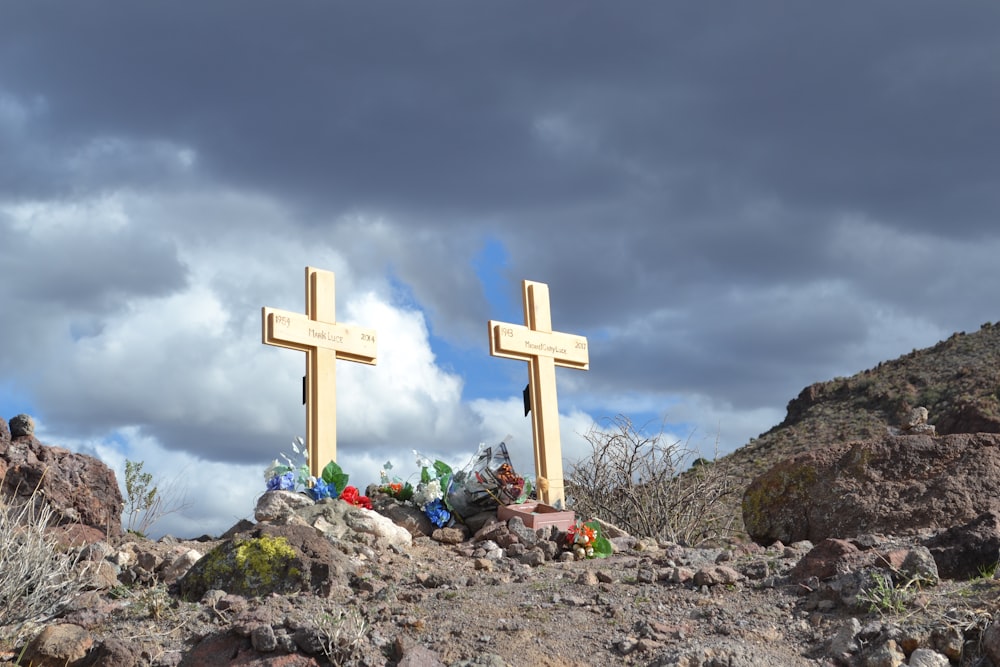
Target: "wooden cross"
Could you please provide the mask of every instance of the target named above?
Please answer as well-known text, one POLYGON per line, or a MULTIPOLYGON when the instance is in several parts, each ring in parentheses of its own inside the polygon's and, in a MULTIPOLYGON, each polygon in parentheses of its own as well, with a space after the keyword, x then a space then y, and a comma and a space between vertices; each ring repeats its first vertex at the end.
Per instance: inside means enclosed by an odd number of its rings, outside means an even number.
POLYGON ((555 365, 585 370, 589 370, 589 354, 586 337, 552 331, 548 286, 542 283, 524 280, 522 285, 525 326, 489 321, 490 355, 529 362, 529 387, 536 475, 540 502, 561 509, 565 502, 555 370, 555 365))
POLYGON ((262 308, 262 343, 306 352, 305 402, 306 406, 306 437, 310 470, 313 476, 319 477, 328 462, 336 460, 336 386, 335 359, 343 359, 372 365, 376 364, 376 338, 374 330, 335 322, 335 280, 332 272, 306 267, 306 315, 266 307, 262 308))

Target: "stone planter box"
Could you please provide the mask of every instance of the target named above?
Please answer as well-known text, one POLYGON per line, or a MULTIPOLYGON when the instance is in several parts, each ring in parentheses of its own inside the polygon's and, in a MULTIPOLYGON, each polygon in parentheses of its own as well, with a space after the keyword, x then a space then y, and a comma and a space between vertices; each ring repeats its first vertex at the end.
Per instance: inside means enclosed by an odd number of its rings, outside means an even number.
POLYGON ((521 504, 503 505, 499 506, 497 512, 498 519, 505 522, 512 518, 517 517, 521 518, 525 526, 534 530, 552 525, 564 531, 573 525, 575 521, 575 512, 559 510, 548 505, 534 502, 527 502, 521 504))

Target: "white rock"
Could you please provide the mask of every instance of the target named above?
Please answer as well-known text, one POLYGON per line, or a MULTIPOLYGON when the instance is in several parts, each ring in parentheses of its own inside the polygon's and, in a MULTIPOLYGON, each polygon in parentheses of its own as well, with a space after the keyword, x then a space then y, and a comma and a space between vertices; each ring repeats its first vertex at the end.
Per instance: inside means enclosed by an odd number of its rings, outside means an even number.
POLYGON ((255 511, 255 519, 259 521, 282 522, 294 515, 297 510, 314 504, 314 500, 303 494, 289 491, 278 490, 265 492, 258 501, 255 511))

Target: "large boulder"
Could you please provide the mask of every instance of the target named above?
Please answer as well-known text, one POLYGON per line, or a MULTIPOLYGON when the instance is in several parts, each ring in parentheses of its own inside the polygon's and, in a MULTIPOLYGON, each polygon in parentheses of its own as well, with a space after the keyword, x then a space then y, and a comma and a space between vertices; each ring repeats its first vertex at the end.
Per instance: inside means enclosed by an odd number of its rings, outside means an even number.
POLYGON ((926 540, 924 544, 928 548, 934 559, 942 576, 955 579, 971 579, 993 574, 1000 562, 1000 513, 989 510, 967 524, 955 526, 926 540))
POLYGON ((123 499, 113 470, 94 457, 42 444, 24 426, 28 422, 20 415, 10 421, 18 428, 7 429, 5 423, 0 431, 0 494, 17 503, 41 496, 54 511, 57 529, 72 541, 91 543, 103 539, 122 536, 121 517, 123 499))
POLYGON ((336 584, 344 579, 350 560, 317 530, 309 526, 260 524, 252 532, 222 543, 195 563, 179 581, 180 596, 196 602, 209 590, 218 590, 249 597, 261 597, 273 594, 291 594, 306 591, 326 598, 333 593, 336 584))
POLYGON ((910 535, 925 530, 941 530, 969 522, 986 511, 1000 511, 1000 434, 977 433, 933 437, 929 435, 903 435, 831 445, 784 460, 751 482, 743 497, 743 519, 752 539, 766 545, 778 540, 786 544, 806 539, 816 543, 828 538, 848 538, 867 533, 910 535))

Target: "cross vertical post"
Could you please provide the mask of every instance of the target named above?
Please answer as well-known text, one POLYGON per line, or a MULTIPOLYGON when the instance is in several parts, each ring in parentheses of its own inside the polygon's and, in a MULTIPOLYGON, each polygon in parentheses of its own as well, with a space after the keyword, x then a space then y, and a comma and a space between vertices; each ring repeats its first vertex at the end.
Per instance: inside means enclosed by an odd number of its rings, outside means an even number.
POLYGON ((319 477, 327 462, 336 460, 336 359, 343 359, 372 365, 376 364, 376 338, 374 330, 335 322, 335 277, 332 272, 306 267, 306 315, 267 307, 262 308, 262 343, 306 352, 306 440, 311 475, 319 477))
POLYGON ((559 366, 589 370, 589 353, 586 337, 552 331, 548 286, 543 283, 525 280, 522 285, 525 326, 489 321, 490 355, 525 361, 529 363, 529 393, 532 422, 534 456, 540 501, 556 508, 563 508, 565 499, 555 367, 559 366))

